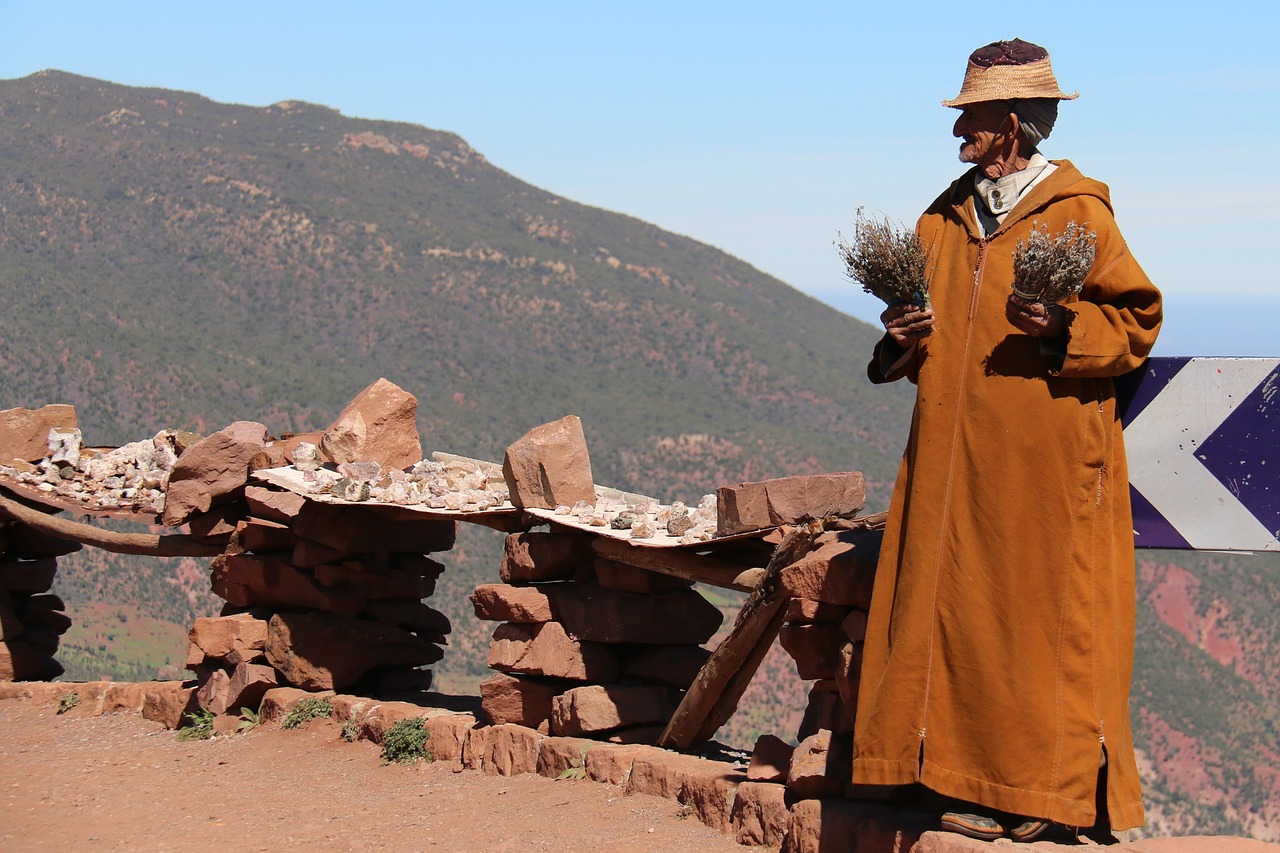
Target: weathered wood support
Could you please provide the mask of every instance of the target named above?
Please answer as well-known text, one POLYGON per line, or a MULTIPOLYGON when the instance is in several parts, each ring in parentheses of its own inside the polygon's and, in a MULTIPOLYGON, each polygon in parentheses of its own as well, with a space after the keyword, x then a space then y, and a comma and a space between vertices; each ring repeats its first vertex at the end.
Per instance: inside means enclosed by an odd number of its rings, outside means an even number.
POLYGON ((49 535, 117 553, 147 556, 176 557, 186 556, 199 557, 215 556, 223 552, 223 546, 200 543, 188 536, 178 534, 163 536, 148 534, 115 532, 47 514, 0 495, 0 514, 8 515, 19 522, 49 535))
POLYGON ((783 624, 788 596, 780 584, 781 570, 808 553, 824 528, 822 521, 811 521, 790 530, 776 548, 759 582, 744 604, 729 635, 716 649, 704 665, 658 740, 658 746, 681 749, 710 738, 733 714, 741 697, 783 624))

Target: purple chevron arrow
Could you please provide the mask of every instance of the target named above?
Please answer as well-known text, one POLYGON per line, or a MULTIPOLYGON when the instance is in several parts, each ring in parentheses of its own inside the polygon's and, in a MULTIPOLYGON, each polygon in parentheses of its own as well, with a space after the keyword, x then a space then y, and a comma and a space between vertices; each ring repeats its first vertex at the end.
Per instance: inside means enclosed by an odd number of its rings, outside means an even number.
POLYGON ((1116 382, 1121 407, 1134 513, 1135 542, 1139 547, 1211 550, 1280 550, 1280 396, 1280 359, 1190 358, 1153 358, 1140 370, 1116 382))

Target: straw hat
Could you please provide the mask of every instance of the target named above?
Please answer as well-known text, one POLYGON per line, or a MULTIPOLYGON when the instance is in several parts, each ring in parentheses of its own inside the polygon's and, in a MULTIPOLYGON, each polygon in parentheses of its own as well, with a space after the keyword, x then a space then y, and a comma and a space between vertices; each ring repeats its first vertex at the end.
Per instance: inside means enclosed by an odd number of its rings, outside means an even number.
POLYGON ((1078 97, 1078 92, 1067 94, 1061 91, 1052 70, 1048 53, 1043 47, 1018 39, 994 42, 975 51, 970 55, 961 91, 955 98, 941 101, 944 106, 958 108, 978 102, 1037 98, 1072 100, 1078 97))

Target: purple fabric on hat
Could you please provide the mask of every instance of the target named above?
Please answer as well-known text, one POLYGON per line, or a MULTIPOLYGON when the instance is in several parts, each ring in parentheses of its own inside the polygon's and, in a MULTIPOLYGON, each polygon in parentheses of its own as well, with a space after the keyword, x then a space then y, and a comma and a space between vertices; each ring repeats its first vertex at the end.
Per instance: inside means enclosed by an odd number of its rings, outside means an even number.
POLYGON ((1049 54, 1043 47, 1018 39, 995 42, 974 51, 969 60, 972 64, 985 68, 997 65, 1024 65, 1045 59, 1049 54))

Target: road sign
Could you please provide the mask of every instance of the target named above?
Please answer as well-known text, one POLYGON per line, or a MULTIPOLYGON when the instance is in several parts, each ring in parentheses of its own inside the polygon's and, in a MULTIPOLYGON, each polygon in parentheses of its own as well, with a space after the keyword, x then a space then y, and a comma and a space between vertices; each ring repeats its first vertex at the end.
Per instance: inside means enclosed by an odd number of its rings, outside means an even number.
POLYGON ((1133 505, 1135 540, 1137 547, 1237 551, 1280 551, 1280 358, 1150 358, 1141 369, 1117 381, 1133 505))

